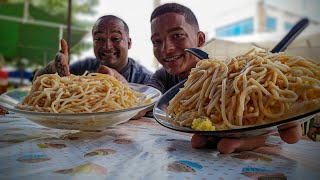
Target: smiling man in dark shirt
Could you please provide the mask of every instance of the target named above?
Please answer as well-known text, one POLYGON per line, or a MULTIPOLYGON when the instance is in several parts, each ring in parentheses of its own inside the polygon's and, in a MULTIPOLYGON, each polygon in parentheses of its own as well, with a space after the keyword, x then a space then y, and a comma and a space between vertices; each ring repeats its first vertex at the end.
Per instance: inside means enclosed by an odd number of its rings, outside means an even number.
POLYGON ((69 65, 68 64, 68 51, 67 53, 68 45, 64 40, 61 40, 61 51, 56 56, 55 60, 51 62, 45 67, 36 72, 35 78, 36 77, 43 74, 57 73, 61 76, 65 76, 70 74, 81 75, 87 71, 90 72, 98 72, 117 76, 118 73, 122 75, 127 82, 134 83, 143 84, 149 80, 152 74, 151 72, 131 58, 128 57, 128 51, 131 47, 132 42, 129 33, 129 29, 126 23, 121 18, 111 15, 107 15, 99 18, 94 25, 92 29, 93 43, 93 47, 96 58, 88 58, 69 65))
MULTIPOLYGON (((199 26, 196 18, 193 12, 188 8, 182 5, 174 3, 167 3, 156 8, 152 13, 150 21, 151 23, 151 40, 153 44, 153 51, 156 58, 164 67, 156 71, 147 84, 158 89, 163 93, 164 93, 176 84, 187 78, 192 68, 194 68, 199 60, 190 53, 184 51, 184 49, 189 48, 201 47, 205 42, 205 34, 199 30, 199 26)), ((223 138, 221 139, 208 136, 197 135, 193 135, 191 142, 193 148, 216 147, 221 153, 230 153, 238 151, 252 150, 253 149, 263 145, 267 138, 267 136, 262 136, 240 139, 235 139, 223 138)), ((301 129, 298 125, 279 131, 282 140, 288 143, 296 143, 301 137, 301 129)))

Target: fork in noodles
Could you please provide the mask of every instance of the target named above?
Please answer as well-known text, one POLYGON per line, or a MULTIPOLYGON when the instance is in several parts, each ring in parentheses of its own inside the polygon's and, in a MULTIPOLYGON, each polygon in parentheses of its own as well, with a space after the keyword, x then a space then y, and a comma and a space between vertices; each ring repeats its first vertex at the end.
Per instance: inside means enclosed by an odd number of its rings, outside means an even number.
POLYGON ((71 76, 61 77, 57 74, 46 74, 38 77, 33 83, 31 90, 28 95, 24 98, 22 102, 17 105, 17 109, 40 112, 65 113, 99 112, 105 112, 139 106, 144 104, 145 96, 144 94, 137 92, 130 88, 128 85, 124 84, 113 77, 105 74, 96 73, 84 74, 81 76, 69 75, 71 76))
POLYGON ((192 126, 192 122, 197 118, 209 119, 212 123, 216 130, 235 129, 268 123, 277 121, 319 108, 320 104, 319 100, 320 96, 320 66, 311 60, 298 56, 294 56, 283 53, 275 53, 273 54, 252 50, 245 54, 240 56, 230 58, 223 62, 211 59, 199 61, 194 69, 192 69, 184 86, 169 103, 168 110, 168 115, 171 115, 176 122, 183 126, 192 126))

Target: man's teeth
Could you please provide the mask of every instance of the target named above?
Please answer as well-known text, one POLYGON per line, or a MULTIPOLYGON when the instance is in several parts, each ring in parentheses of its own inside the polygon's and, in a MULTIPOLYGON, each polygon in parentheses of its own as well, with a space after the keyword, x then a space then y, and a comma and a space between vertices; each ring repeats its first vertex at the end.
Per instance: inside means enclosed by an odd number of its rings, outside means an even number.
POLYGON ((110 52, 112 53, 102 53, 102 55, 106 56, 115 55, 117 53, 113 52, 110 52))
POLYGON ((165 61, 170 62, 170 61, 174 61, 180 58, 180 56, 175 56, 177 57, 167 58, 166 57, 165 61))

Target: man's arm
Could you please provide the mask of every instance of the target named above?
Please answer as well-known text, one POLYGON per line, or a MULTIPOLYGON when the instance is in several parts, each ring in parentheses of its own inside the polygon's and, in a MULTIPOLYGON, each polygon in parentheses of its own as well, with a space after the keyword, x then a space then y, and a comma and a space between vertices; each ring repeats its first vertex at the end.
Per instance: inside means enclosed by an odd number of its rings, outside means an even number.
POLYGON ((158 69, 145 84, 146 85, 153 87, 157 89, 163 94, 164 94, 166 90, 165 86, 166 80, 170 79, 168 78, 166 78, 165 70, 162 68, 160 69, 158 69))
POLYGON ((36 72, 34 77, 33 80, 33 82, 36 78, 37 77, 44 74, 52 74, 57 73, 61 76, 66 76, 70 75, 68 60, 69 59, 68 52, 68 46, 65 40, 63 39, 62 38, 60 42, 61 44, 61 48, 60 52, 57 53, 54 60, 48 64, 48 65, 41 69, 36 72))
POLYGON ((33 81, 35 81, 35 79, 39 76, 43 75, 44 74, 52 74, 56 73, 56 70, 53 64, 53 61, 51 62, 44 67, 45 68, 40 69, 37 71, 36 72, 33 78, 33 81))

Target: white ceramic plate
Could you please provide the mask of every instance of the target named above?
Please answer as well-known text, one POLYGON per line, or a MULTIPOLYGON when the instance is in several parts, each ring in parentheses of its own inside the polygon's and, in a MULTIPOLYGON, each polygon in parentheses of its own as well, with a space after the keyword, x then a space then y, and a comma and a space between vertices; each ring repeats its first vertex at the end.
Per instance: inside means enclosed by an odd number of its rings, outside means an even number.
POLYGON ((183 87, 184 83, 179 83, 166 92, 155 105, 153 111, 154 116, 157 122, 166 127, 170 129, 182 132, 197 134, 208 135, 217 137, 240 138, 250 137, 264 135, 272 134, 278 132, 278 127, 281 131, 281 129, 285 129, 292 126, 298 125, 310 119, 316 115, 314 114, 320 113, 320 109, 313 110, 309 112, 306 112, 297 116, 279 121, 277 122, 254 126, 246 128, 236 129, 231 130, 213 131, 198 131, 193 129, 189 127, 183 126, 178 125, 170 115, 167 115, 167 108, 170 100, 178 93, 179 89, 183 87))
POLYGON ((140 111, 146 108, 155 104, 159 99, 162 93, 156 89, 152 87, 138 84, 130 83, 129 86, 134 90, 142 93, 146 95, 146 97, 151 99, 150 103, 136 107, 113 111, 106 112, 88 113, 59 113, 37 112, 21 110, 15 108, 16 105, 21 101, 23 97, 27 95, 29 89, 16 89, 8 92, 0 96, 0 107, 17 114, 22 117, 24 117, 36 123, 47 127, 60 129, 81 130, 85 130, 89 131, 96 130, 102 130, 108 127, 116 125, 127 121, 134 116, 140 111))

